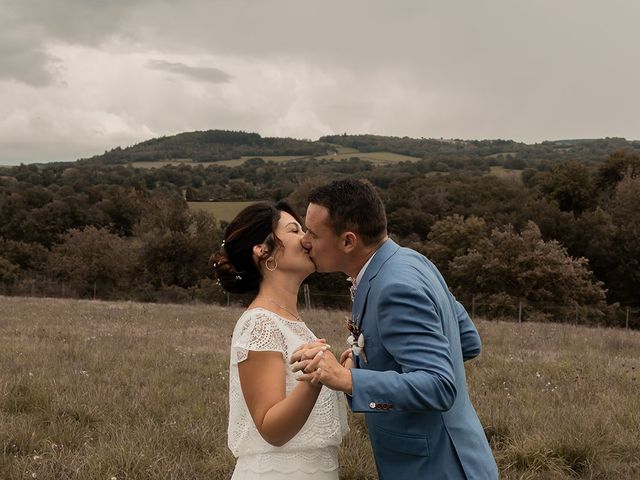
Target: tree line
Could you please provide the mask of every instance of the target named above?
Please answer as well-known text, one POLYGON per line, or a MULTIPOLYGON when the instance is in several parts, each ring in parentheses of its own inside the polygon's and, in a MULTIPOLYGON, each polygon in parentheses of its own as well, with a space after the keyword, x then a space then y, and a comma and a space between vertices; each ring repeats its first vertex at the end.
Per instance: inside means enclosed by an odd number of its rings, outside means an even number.
MULTIPOLYGON (((599 160, 532 158, 511 166, 511 159, 485 150, 482 161, 464 155, 377 166, 354 157, 340 162, 312 158, 280 164, 256 158, 236 167, 179 165, 148 170, 105 163, 83 162, 49 165, 23 165, 0 170, 0 282, 8 292, 20 293, 28 282, 61 282, 80 297, 123 298, 149 301, 166 300, 223 301, 224 294, 212 279, 207 258, 219 247, 224 225, 206 213, 189 211, 186 200, 273 200, 287 198, 303 213, 308 190, 319 184, 346 176, 368 179, 378 187, 387 207, 389 230, 396 240, 427 255, 440 268, 455 294, 469 306, 471 301, 492 305, 489 314, 498 316, 523 303, 533 319, 564 321, 555 306, 559 304, 574 306, 591 323, 606 324, 611 321, 611 305, 640 306, 640 155, 632 148, 604 152, 599 160)), ((330 304, 347 291, 342 276, 317 276, 309 281, 313 291, 327 294, 325 302, 330 304)), ((340 139, 326 138, 327 144, 340 139)))
POLYGON ((322 143, 289 138, 263 137, 256 133, 250 133, 239 131, 213 130, 186 132, 177 135, 154 138, 126 148, 117 147, 100 155, 81 160, 86 163, 103 164, 123 164, 139 161, 158 161, 177 158, 190 159, 195 162, 207 162, 238 158, 244 156, 321 155, 326 153, 329 146, 322 143))

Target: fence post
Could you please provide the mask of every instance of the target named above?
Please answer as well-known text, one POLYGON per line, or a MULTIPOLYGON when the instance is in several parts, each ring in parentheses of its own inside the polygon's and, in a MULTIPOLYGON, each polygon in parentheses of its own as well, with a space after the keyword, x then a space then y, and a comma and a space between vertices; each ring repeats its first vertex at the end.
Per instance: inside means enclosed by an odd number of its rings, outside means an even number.
POLYGON ((579 322, 579 315, 578 306, 576 303, 575 308, 575 320, 576 326, 579 322))
POLYGON ((94 282, 93 291, 93 300, 96 300, 97 287, 96 282, 94 282))
POLYGON ((520 299, 519 303, 518 314, 518 323, 521 323, 522 321, 522 302, 520 299))
POLYGON ((627 307, 626 310, 626 328, 628 331, 629 327, 629 307, 627 307))
POLYGON ((229 307, 230 303, 230 296, 229 292, 225 292, 226 296, 226 306, 229 307))
POLYGON ((472 297, 472 312, 471 316, 472 320, 475 320, 476 314, 476 298, 474 294, 472 297))
POLYGON ((307 310, 311 309, 310 292, 309 286, 308 284, 304 284, 303 289, 305 304, 307 310))

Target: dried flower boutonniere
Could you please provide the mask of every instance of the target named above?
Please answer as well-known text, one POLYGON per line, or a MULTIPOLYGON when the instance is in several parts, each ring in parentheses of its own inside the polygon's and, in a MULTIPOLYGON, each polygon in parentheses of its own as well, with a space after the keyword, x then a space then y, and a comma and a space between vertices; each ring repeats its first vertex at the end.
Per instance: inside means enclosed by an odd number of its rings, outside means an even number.
POLYGON ((365 366, 367 362, 366 354, 364 349, 365 345, 365 338, 363 333, 358 326, 357 318, 349 317, 347 319, 347 327, 350 333, 349 337, 347 338, 347 342, 350 347, 354 355, 360 357, 365 366))

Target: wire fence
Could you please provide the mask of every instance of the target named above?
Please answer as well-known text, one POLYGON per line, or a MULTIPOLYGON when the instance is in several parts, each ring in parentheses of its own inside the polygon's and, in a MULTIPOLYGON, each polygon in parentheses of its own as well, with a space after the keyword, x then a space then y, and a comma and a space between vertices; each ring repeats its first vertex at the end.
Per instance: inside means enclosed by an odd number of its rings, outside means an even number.
MULTIPOLYGON (((473 319, 497 320, 517 322, 555 322, 584 325, 640 330, 640 307, 625 306, 616 304, 600 308, 573 304, 569 305, 529 302, 524 300, 495 302, 485 301, 480 294, 471 298, 459 299, 473 319)), ((197 288, 188 289, 172 286, 150 291, 136 291, 124 296, 121 291, 113 291, 102 289, 96 284, 84 289, 83 294, 69 284, 47 280, 31 279, 15 283, 0 283, 0 295, 5 296, 50 297, 56 298, 135 301, 165 303, 205 303, 226 306, 242 306, 251 302, 251 296, 229 294, 223 291, 213 282, 197 288)), ((299 304, 306 309, 323 309, 350 310, 352 303, 349 293, 341 294, 314 290, 303 284, 299 297, 299 304)))

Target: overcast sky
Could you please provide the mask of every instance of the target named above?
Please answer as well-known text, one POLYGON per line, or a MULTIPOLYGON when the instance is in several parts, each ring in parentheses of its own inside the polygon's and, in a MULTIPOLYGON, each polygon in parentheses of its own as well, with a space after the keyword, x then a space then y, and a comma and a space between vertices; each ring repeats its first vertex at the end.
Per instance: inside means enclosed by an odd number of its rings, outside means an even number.
POLYGON ((617 136, 640 140, 640 2, 629 0, 474 0, 460 1, 394 0, 253 1, 182 0, 0 0, 0 164, 77 159, 158 136, 196 130, 217 129, 241 130, 274 136, 316 139, 322 135, 346 132, 418 137, 479 139, 502 138, 531 143, 551 139, 617 136))

